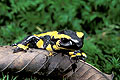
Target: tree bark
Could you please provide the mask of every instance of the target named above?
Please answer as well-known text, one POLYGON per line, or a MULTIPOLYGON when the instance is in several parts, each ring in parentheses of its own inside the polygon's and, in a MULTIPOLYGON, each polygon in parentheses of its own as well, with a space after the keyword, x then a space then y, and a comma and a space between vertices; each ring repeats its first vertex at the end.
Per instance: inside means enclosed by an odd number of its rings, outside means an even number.
POLYGON ((36 49, 30 49, 26 52, 20 51, 22 52, 14 53, 13 54, 13 50, 14 48, 10 46, 1 46, 0 49, 0 71, 3 72, 12 72, 17 73, 26 72, 34 74, 37 74, 45 76, 54 77, 52 78, 58 77, 62 79, 62 78, 66 78, 68 80, 112 80, 113 76, 113 74, 110 75, 103 73, 93 66, 89 64, 88 63, 81 60, 80 61, 76 63, 76 61, 75 60, 71 60, 68 55, 63 55, 62 53, 58 53, 55 55, 50 57, 49 55, 48 57, 48 52, 46 50, 36 49))

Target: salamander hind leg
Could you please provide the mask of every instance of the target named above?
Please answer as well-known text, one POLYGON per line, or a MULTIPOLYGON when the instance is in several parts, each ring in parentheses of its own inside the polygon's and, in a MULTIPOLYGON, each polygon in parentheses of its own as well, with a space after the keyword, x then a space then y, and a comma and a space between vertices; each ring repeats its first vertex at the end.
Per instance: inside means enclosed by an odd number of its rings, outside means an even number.
POLYGON ((30 44, 37 41, 38 39, 39 41, 39 38, 33 35, 31 36, 26 37, 24 40, 23 40, 17 43, 12 45, 13 46, 15 46, 15 48, 13 52, 14 53, 21 51, 27 51, 27 49, 28 49, 30 44))
POLYGON ((22 44, 18 44, 14 50, 13 53, 15 53, 21 51, 25 51, 26 52, 28 48, 29 47, 22 44))

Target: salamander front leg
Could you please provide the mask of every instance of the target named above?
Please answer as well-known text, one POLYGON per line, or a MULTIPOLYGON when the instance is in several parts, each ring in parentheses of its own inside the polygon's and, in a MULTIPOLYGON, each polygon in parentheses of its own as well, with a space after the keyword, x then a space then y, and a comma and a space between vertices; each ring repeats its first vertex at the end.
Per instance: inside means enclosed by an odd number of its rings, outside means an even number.
POLYGON ((86 53, 80 50, 76 50, 73 52, 69 52, 69 54, 71 58, 77 60, 75 61, 81 60, 85 61, 85 60, 87 57, 86 53))

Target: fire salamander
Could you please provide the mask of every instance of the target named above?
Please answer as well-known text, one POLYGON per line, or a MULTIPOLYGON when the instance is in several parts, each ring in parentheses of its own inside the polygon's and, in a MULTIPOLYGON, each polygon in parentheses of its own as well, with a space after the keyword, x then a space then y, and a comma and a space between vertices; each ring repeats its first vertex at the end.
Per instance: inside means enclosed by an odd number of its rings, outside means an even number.
POLYGON ((84 34, 81 32, 76 32, 69 30, 64 30, 59 32, 55 31, 52 31, 39 34, 35 34, 31 36, 26 37, 25 39, 17 43, 12 45, 13 46, 15 46, 16 47, 13 52, 15 53, 23 50, 26 51, 27 51, 28 48, 35 48, 47 50, 51 53, 49 53, 50 56, 54 54, 52 54, 53 51, 59 53, 67 54, 71 56, 71 58, 80 59, 84 60, 87 57, 86 54, 82 51, 78 49, 82 48, 83 44, 84 34))

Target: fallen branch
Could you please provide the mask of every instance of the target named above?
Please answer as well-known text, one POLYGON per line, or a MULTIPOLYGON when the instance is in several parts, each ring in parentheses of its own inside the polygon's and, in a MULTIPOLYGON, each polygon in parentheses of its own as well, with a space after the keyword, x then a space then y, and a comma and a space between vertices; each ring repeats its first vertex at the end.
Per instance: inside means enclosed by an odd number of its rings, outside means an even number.
POLYGON ((30 49, 26 52, 20 51, 22 52, 14 53, 13 52, 13 47, 9 46, 1 46, 0 49, 0 71, 3 72, 7 71, 8 72, 13 72, 17 73, 24 72, 28 72, 33 74, 37 74, 47 76, 63 78, 63 77, 69 80, 112 80, 113 76, 112 74, 110 75, 103 73, 91 65, 83 61, 81 61, 77 63, 73 60, 70 60, 68 55, 63 55, 60 53, 54 56, 50 57, 48 57, 48 52, 44 50, 36 49, 30 49), (74 72, 73 69, 75 68, 76 68, 74 72), (76 67, 77 65, 77 69, 76 67))

